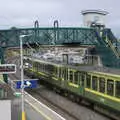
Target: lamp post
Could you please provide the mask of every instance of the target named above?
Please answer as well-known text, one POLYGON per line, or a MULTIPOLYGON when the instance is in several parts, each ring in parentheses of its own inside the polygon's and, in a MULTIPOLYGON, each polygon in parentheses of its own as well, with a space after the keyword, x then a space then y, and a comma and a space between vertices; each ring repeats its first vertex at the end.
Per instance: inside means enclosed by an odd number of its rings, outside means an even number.
POLYGON ((58 20, 55 20, 54 23, 55 35, 54 41, 53 42, 54 48, 55 58, 55 62, 56 60, 56 45, 58 37, 58 29, 59 25, 58 20), (57 29, 56 30, 56 28, 57 28, 57 29))
POLYGON ((19 36, 20 42, 20 49, 21 63, 21 94, 22 94, 21 98, 22 96, 21 100, 22 104, 21 102, 22 106, 22 120, 26 120, 24 106, 24 77, 23 64, 23 44, 22 46, 23 42, 23 38, 27 36, 31 36, 31 34, 27 35, 21 35, 19 36))

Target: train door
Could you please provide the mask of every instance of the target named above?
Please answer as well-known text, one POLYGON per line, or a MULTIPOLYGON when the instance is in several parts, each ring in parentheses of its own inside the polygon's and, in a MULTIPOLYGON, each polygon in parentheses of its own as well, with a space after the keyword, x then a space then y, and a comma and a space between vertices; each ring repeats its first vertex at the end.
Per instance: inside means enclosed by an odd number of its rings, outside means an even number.
POLYGON ((63 86, 64 79, 63 78, 63 69, 60 65, 58 72, 59 80, 60 82, 60 86, 63 86))
POLYGON ((68 76, 68 69, 65 67, 61 67, 61 86, 64 87, 68 76))

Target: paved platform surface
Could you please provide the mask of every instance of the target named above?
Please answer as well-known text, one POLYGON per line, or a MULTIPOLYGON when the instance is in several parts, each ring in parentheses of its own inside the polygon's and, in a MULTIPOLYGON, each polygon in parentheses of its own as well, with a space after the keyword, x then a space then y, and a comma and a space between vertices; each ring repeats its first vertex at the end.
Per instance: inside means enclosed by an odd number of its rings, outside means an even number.
MULTIPOLYGON (((25 102, 25 106, 26 116, 26 120, 47 120, 45 118, 33 109, 30 105, 25 102)), ((11 114, 12 112, 12 116, 11 120, 21 120, 21 100, 19 99, 14 99, 16 100, 12 101, 12 109, 11 114)))
MULTIPOLYGON (((42 119, 43 120, 43 119, 44 118, 44 120, 67 120, 60 115, 48 107, 42 103, 40 102, 36 99, 26 92, 25 93, 25 100, 28 105, 29 103, 29 107, 30 105, 34 110, 35 112, 36 110, 36 113, 32 115, 35 117, 36 116, 37 118, 38 114, 37 116, 35 115, 39 113, 39 116, 42 116, 43 118, 39 119, 40 120, 42 119)), ((38 118, 34 119, 34 120, 38 120, 37 119, 38 118)))
MULTIPOLYGON (((52 110, 42 103, 38 101, 30 95, 29 94, 25 92, 25 105, 26 117, 27 119, 25 120, 65 120, 64 118, 52 110)), ((11 109, 12 107, 11 113, 12 117, 11 120, 21 120, 21 98, 19 97, 20 98, 16 98, 12 100, 12 104, 11 109)))

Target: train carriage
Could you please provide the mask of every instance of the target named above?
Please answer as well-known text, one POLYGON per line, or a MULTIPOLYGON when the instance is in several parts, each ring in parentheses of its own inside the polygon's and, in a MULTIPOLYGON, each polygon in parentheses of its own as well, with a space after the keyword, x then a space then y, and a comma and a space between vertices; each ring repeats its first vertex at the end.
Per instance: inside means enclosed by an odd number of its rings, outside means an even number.
POLYGON ((95 103, 99 105, 102 105, 117 111, 118 112, 120 112, 120 75, 112 74, 113 73, 98 72, 94 70, 85 70, 80 67, 67 65, 57 64, 50 62, 34 59, 29 58, 28 60, 29 62, 29 66, 33 66, 25 69, 25 71, 29 71, 29 72, 33 73, 38 76, 44 78, 45 81, 56 87, 68 92, 73 93, 71 94, 75 97, 81 97, 86 99, 90 101, 90 103, 95 103))

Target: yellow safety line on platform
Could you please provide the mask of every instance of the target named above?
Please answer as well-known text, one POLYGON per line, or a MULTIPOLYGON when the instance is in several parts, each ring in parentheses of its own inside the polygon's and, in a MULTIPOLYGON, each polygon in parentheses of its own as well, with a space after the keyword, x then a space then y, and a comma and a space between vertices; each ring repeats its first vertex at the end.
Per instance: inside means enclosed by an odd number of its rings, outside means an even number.
POLYGON ((27 100, 25 100, 27 103, 39 113, 48 120, 53 120, 49 117, 43 112, 36 107, 27 100))
POLYGON ((115 101, 120 102, 120 99, 118 98, 113 97, 99 92, 86 88, 84 89, 88 92, 90 92, 100 96, 110 99, 115 101))
POLYGON ((22 112, 22 120, 26 120, 26 116, 25 112, 22 112))

